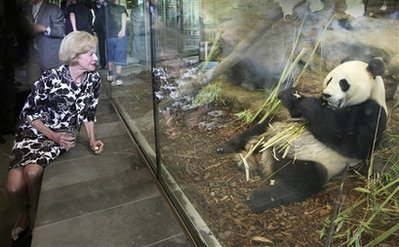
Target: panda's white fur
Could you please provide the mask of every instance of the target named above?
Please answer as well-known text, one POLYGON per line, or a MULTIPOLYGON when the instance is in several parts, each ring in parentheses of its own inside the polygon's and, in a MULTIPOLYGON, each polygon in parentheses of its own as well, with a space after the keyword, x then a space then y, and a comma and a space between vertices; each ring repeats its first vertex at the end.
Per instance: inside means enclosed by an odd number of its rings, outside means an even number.
MULTIPOLYGON (((308 123, 308 128, 298 135, 295 140, 281 140, 272 147, 248 154, 254 144, 259 140, 259 136, 269 138, 297 123, 285 122, 271 123, 271 127, 264 124, 262 128, 258 127, 241 134, 237 139, 218 149, 220 153, 239 151, 241 155, 236 157, 247 157, 246 162, 250 167, 250 169, 259 171, 268 178, 277 175, 277 181, 282 181, 276 185, 270 185, 255 191, 251 194, 249 203, 254 211, 260 212, 268 208, 291 202, 302 200, 320 190, 326 182, 344 170, 347 166, 352 167, 364 162, 371 145, 376 143, 369 138, 380 138, 382 132, 385 128, 387 109, 385 101, 385 90, 381 74, 382 67, 379 60, 374 60, 368 64, 360 61, 349 61, 338 66, 325 76, 323 95, 329 106, 319 103, 314 97, 311 102, 302 95, 297 102, 297 92, 292 93, 292 98, 288 92, 288 103, 284 104, 292 115, 298 113, 298 109, 290 111, 299 105, 304 104, 299 111, 308 123), (337 121, 343 119, 351 118, 352 111, 354 121, 359 124, 358 114, 366 123, 361 123, 363 129, 358 133, 355 126, 348 128, 350 133, 342 132, 336 132, 343 135, 342 146, 336 144, 335 136, 331 133, 323 133, 323 121, 337 121), (289 142, 290 149, 283 154, 276 154, 276 149, 289 142), (313 107, 323 114, 330 119, 318 119, 319 115, 306 110, 313 107), (347 153, 345 149, 364 151, 357 154, 347 153), (363 135, 368 142, 366 147, 358 143, 362 141, 363 135), (318 128, 312 130, 312 120, 318 128), (334 115, 341 110, 345 115, 334 115), (351 136, 353 127, 356 136, 351 136), (278 177, 283 167, 286 170, 278 177), (247 145, 241 146, 244 139, 247 145), (309 101, 306 105, 305 98, 309 101), (352 144, 357 147, 352 149, 352 144), (376 127, 381 129, 375 131, 376 127), (378 65, 373 64, 375 61, 378 65)), ((287 102, 287 95, 283 101, 287 102)), ((338 129, 343 127, 337 124, 338 129)))
POLYGON ((326 170, 328 175, 327 179, 330 179, 338 174, 343 171, 346 166, 352 167, 360 164, 362 161, 358 159, 354 158, 349 158, 343 155, 338 153, 331 148, 319 141, 306 129, 296 140, 292 142, 292 147, 287 157, 296 160, 310 160, 318 163, 323 165, 326 170))
MULTIPOLYGON (((255 152, 251 153, 251 155, 247 155, 258 142, 259 138, 251 139, 245 147, 246 148, 234 157, 240 165, 242 157, 246 157, 245 161, 251 172, 259 172, 266 177, 273 175, 276 171, 275 163, 282 154, 285 158, 293 160, 292 165, 295 165, 295 160, 302 160, 313 161, 319 164, 322 164, 327 173, 327 181, 343 171, 347 166, 352 167, 359 165, 364 161, 360 159, 347 157, 337 152, 316 139, 310 131, 305 130, 297 136, 292 141, 292 137, 282 138, 275 142, 272 148, 264 149, 257 153, 255 152), (285 148, 280 154, 276 154, 281 147, 287 146, 288 143, 289 148, 285 148)), ((290 128, 293 126, 298 127, 298 124, 293 122, 277 122, 272 124, 262 136, 269 137, 274 136, 284 129, 290 128)))
POLYGON ((324 94, 332 95, 330 98, 326 99, 332 107, 341 108, 361 103, 369 99, 375 100, 378 104, 384 108, 385 112, 387 112, 387 108, 385 98, 385 89, 383 79, 380 75, 375 76, 370 73, 364 73, 370 65, 362 61, 349 61, 339 65, 327 74, 323 83, 324 88, 323 93, 324 94), (340 88, 340 79, 345 79, 352 82, 357 81, 362 83, 351 84, 351 86, 347 92, 343 92, 340 88))

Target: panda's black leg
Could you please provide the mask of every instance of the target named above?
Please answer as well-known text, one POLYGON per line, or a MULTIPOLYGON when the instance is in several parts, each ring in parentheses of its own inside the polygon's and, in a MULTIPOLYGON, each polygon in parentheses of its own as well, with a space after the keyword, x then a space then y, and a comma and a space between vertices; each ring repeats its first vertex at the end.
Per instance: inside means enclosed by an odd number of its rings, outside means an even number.
POLYGON ((268 127, 268 123, 264 121, 264 123, 257 124, 252 126, 248 128, 243 132, 237 136, 234 137, 226 143, 218 147, 216 151, 221 154, 226 153, 230 153, 237 152, 244 149, 245 146, 250 139, 265 132, 268 127))
POLYGON ((290 202, 300 201, 301 199, 297 194, 295 190, 287 184, 282 181, 276 181, 273 185, 269 185, 260 189, 258 189, 252 192, 249 198, 249 206, 253 212, 260 213, 269 208, 272 208, 289 203, 290 202))
POLYGON ((296 160, 293 164, 290 160, 280 160, 277 166, 286 166, 278 172, 269 185, 252 192, 249 198, 249 206, 253 211, 258 213, 262 212, 266 209, 271 208, 290 203, 301 201, 318 192, 322 189, 327 180, 327 174, 324 168, 318 164, 313 162, 301 161, 296 160))

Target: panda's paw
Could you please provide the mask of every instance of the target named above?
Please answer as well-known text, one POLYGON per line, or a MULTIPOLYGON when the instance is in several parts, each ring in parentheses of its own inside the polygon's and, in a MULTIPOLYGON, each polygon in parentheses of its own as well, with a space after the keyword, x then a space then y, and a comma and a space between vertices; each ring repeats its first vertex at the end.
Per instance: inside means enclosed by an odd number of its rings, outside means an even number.
POLYGON ((233 146, 228 143, 221 145, 216 148, 216 152, 220 154, 230 153, 237 152, 237 149, 233 147, 233 146))
POLYGON ((279 92, 278 97, 282 102, 285 106, 289 106, 293 104, 297 101, 301 100, 303 97, 296 88, 288 88, 290 89, 286 89, 279 92))
POLYGON ((292 118, 297 118, 301 117, 301 114, 298 107, 298 102, 304 98, 295 88, 288 88, 290 89, 286 89, 279 92, 278 97, 282 103, 287 109, 289 111, 292 118))

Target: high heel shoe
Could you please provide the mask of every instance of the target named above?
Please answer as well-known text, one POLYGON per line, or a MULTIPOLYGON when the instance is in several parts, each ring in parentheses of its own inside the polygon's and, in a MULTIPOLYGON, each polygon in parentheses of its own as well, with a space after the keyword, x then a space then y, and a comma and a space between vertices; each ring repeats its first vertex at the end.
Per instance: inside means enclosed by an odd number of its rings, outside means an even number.
POLYGON ((18 226, 13 229, 12 228, 11 234, 11 238, 14 242, 15 241, 21 238, 22 238, 28 233, 29 229, 28 225, 24 230, 22 227, 18 226))
POLYGON ((15 241, 24 237, 30 232, 30 221, 29 217, 24 221, 20 221, 22 213, 19 214, 16 225, 14 227, 11 231, 11 238, 14 242, 15 241), (27 225, 24 227, 17 224, 21 224, 23 222, 27 225))

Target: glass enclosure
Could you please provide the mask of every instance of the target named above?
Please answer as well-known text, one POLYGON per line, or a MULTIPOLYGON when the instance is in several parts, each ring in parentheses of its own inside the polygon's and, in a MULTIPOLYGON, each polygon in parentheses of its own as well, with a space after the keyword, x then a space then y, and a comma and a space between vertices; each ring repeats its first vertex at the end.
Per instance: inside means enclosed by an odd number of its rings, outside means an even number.
MULTIPOLYGON (((399 2, 392 0, 307 0, 127 0, 120 3, 127 8, 128 52, 128 64, 122 68, 123 84, 115 86, 104 82, 118 111, 140 147, 150 166, 196 244, 202 246, 349 246, 384 243, 388 246, 396 246, 399 241, 398 228, 399 212, 398 179, 399 169, 397 148, 399 143, 399 88, 399 2), (267 162, 262 158, 260 149, 265 148, 267 137, 248 135, 245 141, 252 140, 251 145, 241 145, 246 152, 227 152, 231 146, 225 146, 227 140, 236 145, 241 144, 238 135, 257 123, 269 122, 271 128, 275 128, 277 122, 292 122, 292 117, 281 104, 277 96, 280 90, 295 87, 303 96, 320 98, 323 90, 323 82, 328 72, 344 61, 359 60, 367 63, 375 57, 381 57, 386 66, 383 76, 388 114, 388 122, 382 141, 366 162, 366 168, 356 170, 341 168, 340 176, 332 177, 321 191, 303 200, 255 212, 251 200, 253 191, 273 185, 277 180, 265 171, 267 162)), ((283 156, 278 150, 272 149, 276 159, 283 156)), ((284 190, 278 193, 285 196, 284 190)))

